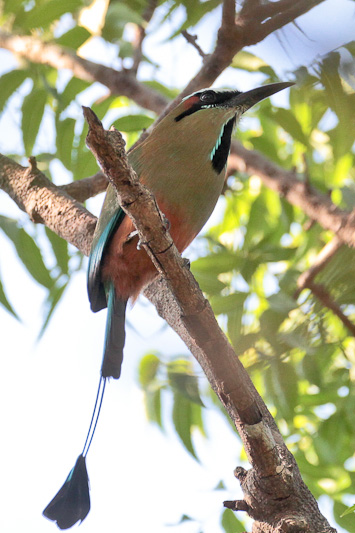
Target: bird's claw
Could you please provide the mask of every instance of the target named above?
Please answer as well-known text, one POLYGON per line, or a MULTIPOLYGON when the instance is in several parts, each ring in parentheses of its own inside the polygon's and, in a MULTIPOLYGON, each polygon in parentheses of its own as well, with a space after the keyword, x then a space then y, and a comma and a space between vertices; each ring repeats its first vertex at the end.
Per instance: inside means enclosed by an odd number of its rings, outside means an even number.
POLYGON ((163 214, 163 223, 166 230, 169 231, 171 227, 171 224, 168 218, 163 214))
POLYGON ((189 259, 187 258, 183 258, 183 266, 186 268, 190 269, 191 263, 189 259))
POLYGON ((127 235, 126 242, 128 242, 134 238, 134 237, 138 235, 138 232, 139 231, 136 230, 132 231, 128 236, 127 235))

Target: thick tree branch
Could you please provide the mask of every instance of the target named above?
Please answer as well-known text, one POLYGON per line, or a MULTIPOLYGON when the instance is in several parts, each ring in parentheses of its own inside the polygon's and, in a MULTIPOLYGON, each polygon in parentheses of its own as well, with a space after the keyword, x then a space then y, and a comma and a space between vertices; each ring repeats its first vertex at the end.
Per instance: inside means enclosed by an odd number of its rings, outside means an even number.
POLYGON ((178 317, 189 346, 198 359, 214 389, 236 425, 243 441, 250 461, 253 467, 249 472, 239 468, 238 477, 245 493, 245 507, 256 522, 253 531, 275 531, 281 522, 303 523, 310 531, 322 533, 334 531, 319 512, 316 502, 301 479, 296 463, 284 444, 276 426, 264 403, 254 387, 249 377, 217 323, 209 303, 205 299, 192 275, 177 250, 166 228, 163 217, 152 195, 140 182, 128 162, 124 152, 124 142, 120 134, 113 128, 108 132, 104 131, 100 122, 89 108, 84 108, 85 116, 89 124, 87 143, 110 181, 116 188, 119 201, 136 226, 139 233, 141 243, 151 258, 162 277, 155 283, 168 287, 168 291, 159 291, 158 309, 165 318, 174 317, 174 322, 178 317))
POLYGON ((44 224, 64 239, 75 246, 85 255, 89 254, 91 242, 96 224, 96 218, 80 204, 48 180, 45 175, 37 169, 34 158, 30 158, 30 166, 25 168, 6 157, 0 154, 0 187, 13 199, 20 209, 26 212, 32 221, 44 224))

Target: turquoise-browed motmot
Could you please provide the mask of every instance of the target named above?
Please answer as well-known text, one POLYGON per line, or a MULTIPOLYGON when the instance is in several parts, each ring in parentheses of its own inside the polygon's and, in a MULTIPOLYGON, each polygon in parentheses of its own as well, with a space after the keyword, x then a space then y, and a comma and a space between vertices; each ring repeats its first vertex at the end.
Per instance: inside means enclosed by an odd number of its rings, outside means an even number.
MULTIPOLYGON (((155 195, 158 205, 169 222, 170 233, 180 253, 188 246, 200 231, 210 216, 222 191, 233 129, 241 115, 259 101, 289 86, 293 83, 276 83, 257 88, 243 93, 235 90, 200 90, 185 98, 158 123, 146 140, 129 152, 128 159, 140 179, 155 195)), ((136 299, 143 287, 153 280, 158 273, 146 252, 138 246, 138 237, 131 220, 121 209, 113 186, 109 185, 94 236, 88 268, 88 290, 91 307, 94 312, 108 308, 105 342, 100 381, 94 412, 83 451, 62 487, 44 511, 46 517, 55 521, 61 529, 69 528, 79 520, 83 520, 91 509, 85 460, 96 427, 107 377, 120 378, 125 336, 125 313, 127 301, 136 299)))

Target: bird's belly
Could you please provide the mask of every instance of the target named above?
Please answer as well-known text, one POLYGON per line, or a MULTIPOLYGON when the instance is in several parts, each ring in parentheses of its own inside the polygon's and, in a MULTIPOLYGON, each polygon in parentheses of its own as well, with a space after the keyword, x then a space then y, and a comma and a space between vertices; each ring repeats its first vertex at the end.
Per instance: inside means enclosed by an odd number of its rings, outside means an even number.
MULTIPOLYGON (((119 298, 126 299, 131 298, 135 300, 143 288, 152 281, 156 277, 158 273, 153 263, 145 250, 138 247, 138 235, 131 238, 128 237, 135 229, 131 220, 126 216, 122 223, 119 227, 112 240, 103 261, 102 276, 104 281, 108 279, 112 280, 116 289, 116 293, 119 298)), ((159 206, 164 213, 169 222, 171 235, 177 248, 181 252, 189 245, 196 235, 196 230, 178 215, 163 204, 159 206)))

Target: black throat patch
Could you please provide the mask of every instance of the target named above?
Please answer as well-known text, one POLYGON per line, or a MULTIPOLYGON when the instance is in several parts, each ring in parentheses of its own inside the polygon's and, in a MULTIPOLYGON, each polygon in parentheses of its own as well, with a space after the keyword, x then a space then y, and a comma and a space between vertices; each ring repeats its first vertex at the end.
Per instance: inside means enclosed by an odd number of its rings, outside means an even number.
POLYGON ((226 164, 230 149, 231 143, 231 138, 236 118, 232 117, 224 126, 220 136, 211 154, 211 162, 214 169, 219 175, 224 168, 226 164))

